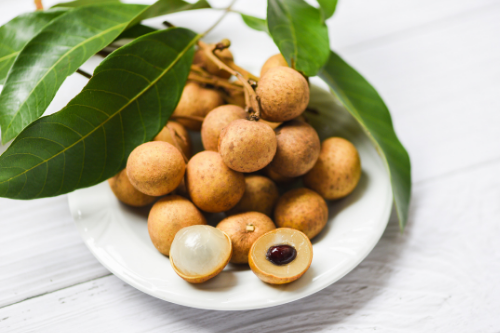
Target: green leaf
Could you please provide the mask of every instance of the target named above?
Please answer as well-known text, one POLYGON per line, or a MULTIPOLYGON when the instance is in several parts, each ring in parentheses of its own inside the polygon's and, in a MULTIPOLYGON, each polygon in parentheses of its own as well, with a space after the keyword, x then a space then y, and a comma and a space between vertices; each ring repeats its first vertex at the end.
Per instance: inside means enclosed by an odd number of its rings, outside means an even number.
POLYGON ((327 61, 330 52, 328 34, 327 28, 323 21, 320 11, 302 0, 268 0, 267 18, 269 31, 276 45, 291 67, 294 68, 308 76, 315 76, 327 61))
POLYGON ((108 3, 120 3, 120 0, 78 0, 74 1, 66 2, 62 3, 58 3, 50 8, 63 7, 70 8, 86 6, 91 5, 101 4, 108 3))
POLYGON ((331 52, 328 62, 318 75, 330 86, 335 95, 362 126, 385 161, 390 174, 396 208, 402 230, 406 224, 411 194, 411 165, 408 153, 400 142, 394 130, 389 110, 375 89, 366 80, 335 53, 331 52))
POLYGON ((269 34, 267 23, 268 22, 264 19, 259 18, 252 16, 244 14, 240 14, 245 24, 249 27, 255 30, 264 32, 268 34, 269 34))
POLYGON ((181 0, 158 0, 153 4, 143 13, 136 18, 131 24, 131 26, 143 20, 172 13, 189 10, 194 10, 198 9, 211 8, 210 4, 205 0, 200 0, 192 4, 181 0))
POLYGON ((120 39, 134 39, 140 37, 144 35, 158 30, 141 24, 137 24, 129 28, 120 34, 117 38, 117 40, 120 39))
POLYGON ((335 12, 338 1, 336 0, 317 0, 320 6, 320 9, 322 14, 323 20, 326 20, 332 16, 333 16, 334 12, 335 12))
POLYGON ((163 128, 178 102, 187 79, 194 54, 194 45, 201 36, 182 28, 174 28, 149 34, 139 38, 112 53, 97 67, 87 85, 64 109, 52 115, 40 118, 24 130, 0 158, 0 197, 30 199, 54 196, 99 183, 111 177, 124 167, 129 154, 136 146, 151 140, 163 128))
POLYGON ((16 59, 7 78, 5 85, 0 95, 0 123, 2 131, 2 141, 6 142, 13 138, 25 127, 42 115, 66 77, 73 73, 88 59, 115 39, 129 24, 136 16, 144 11, 148 7, 141 5, 105 4, 75 8, 61 15, 43 28, 41 32, 28 42, 16 59))
POLYGON ((17 56, 26 44, 46 26, 50 22, 55 18, 65 12, 65 10, 58 10, 37 11, 21 15, 13 19, 1 27, 0 28, 0 84, 2 84, 7 76, 8 72, 15 60, 17 56))

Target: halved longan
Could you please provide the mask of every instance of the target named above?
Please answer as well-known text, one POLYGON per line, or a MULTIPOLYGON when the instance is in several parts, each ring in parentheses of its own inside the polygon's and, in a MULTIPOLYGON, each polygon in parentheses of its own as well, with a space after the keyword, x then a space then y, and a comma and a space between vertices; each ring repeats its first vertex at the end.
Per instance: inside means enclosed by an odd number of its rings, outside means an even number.
POLYGON ((128 205, 136 207, 141 207, 150 204, 156 200, 156 197, 145 194, 136 189, 130 182, 126 172, 126 168, 116 175, 108 180, 109 185, 111 189, 117 198, 122 202, 128 205))
POLYGON ((218 149, 225 164, 232 169, 241 172, 253 172, 262 169, 271 162, 276 152, 276 137, 274 131, 266 124, 250 120, 240 119, 232 122, 221 131, 218 149))
POLYGON ((272 180, 266 177, 258 175, 250 175, 245 177, 245 192, 242 198, 237 205, 226 213, 232 215, 247 212, 259 212, 271 217, 272 215, 274 207, 279 197, 279 193, 278 188, 272 180))
POLYGON ((185 156, 189 159, 191 156, 192 146, 190 137, 188 132, 184 126, 179 123, 175 121, 169 121, 166 125, 158 134, 152 141, 162 141, 167 142, 177 147, 176 143, 182 151, 185 156), (172 139, 171 133, 174 133, 175 137, 175 142, 173 137, 172 139))
POLYGON ((247 113, 240 106, 234 105, 223 105, 214 109, 208 113, 203 122, 201 130, 201 136, 204 148, 207 150, 218 151, 218 144, 221 131, 234 120, 240 119, 244 119, 247 117, 247 113))
POLYGON ((312 189, 328 200, 338 199, 346 196, 354 190, 358 183, 361 176, 361 164, 359 155, 355 146, 349 141, 339 137, 333 137, 325 140, 322 144, 319 158, 314 166, 303 178, 305 186, 312 189))
POLYGON ((259 80, 256 92, 260 100, 261 112, 261 117, 266 120, 274 122, 282 122, 290 120, 299 116, 306 108, 309 102, 310 93, 308 84, 305 78, 298 72, 288 67, 279 66, 269 69, 263 77, 259 80))
POLYGON ((187 188, 190 196, 194 204, 201 209, 207 212, 216 213, 226 211, 235 206, 241 199, 245 190, 245 180, 242 174, 231 169, 225 165, 219 153, 211 151, 203 151, 192 157, 187 166, 186 178, 187 188))
POLYGON ((161 141, 151 141, 143 144, 135 148, 129 156, 127 162, 126 168, 128 177, 131 183, 135 188, 144 193, 151 196, 159 196, 167 194, 171 192, 181 183, 185 170, 186 166, 182 155, 178 149, 169 143, 161 141))

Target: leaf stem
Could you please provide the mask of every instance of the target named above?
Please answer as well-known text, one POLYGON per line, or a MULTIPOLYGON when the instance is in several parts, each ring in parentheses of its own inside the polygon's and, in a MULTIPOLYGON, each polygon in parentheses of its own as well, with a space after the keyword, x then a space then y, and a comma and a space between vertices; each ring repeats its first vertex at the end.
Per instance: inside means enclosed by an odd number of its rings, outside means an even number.
POLYGON ((87 78, 87 79, 91 79, 92 77, 92 75, 86 72, 79 68, 76 70, 76 74, 77 73, 87 78))
POLYGON ((204 36, 211 32, 225 17, 231 10, 232 6, 234 5, 237 0, 233 0, 228 7, 224 9, 224 12, 218 20, 201 35, 204 36))

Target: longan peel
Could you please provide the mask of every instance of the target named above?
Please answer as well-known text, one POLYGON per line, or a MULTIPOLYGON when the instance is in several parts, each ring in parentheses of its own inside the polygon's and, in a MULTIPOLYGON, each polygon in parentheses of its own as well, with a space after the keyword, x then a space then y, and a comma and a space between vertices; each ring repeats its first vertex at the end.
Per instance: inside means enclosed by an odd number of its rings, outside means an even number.
POLYGON ((259 81, 256 91, 260 101, 261 111, 261 117, 266 120, 273 122, 282 122, 291 120, 299 116, 306 108, 309 102, 310 93, 308 84, 305 78, 298 72, 288 67, 279 66, 269 69, 259 81))
POLYGON ((273 181, 266 177, 258 175, 250 175, 245 177, 245 192, 242 198, 238 203, 238 204, 228 211, 227 214, 232 215, 247 212, 259 212, 271 217, 276 203, 279 198, 279 193, 278 188, 273 181))
POLYGON ((282 184, 287 184, 292 182, 297 179, 296 178, 286 177, 281 175, 277 173, 269 167, 269 164, 267 167, 263 169, 265 175, 275 182, 275 183, 282 184))
MULTIPOLYGON (((200 49, 195 52, 194 59, 193 63, 198 65, 202 67, 211 74, 227 79, 231 77, 230 73, 223 69, 220 69, 218 65, 214 63, 211 59, 208 58, 203 50, 200 49)), ((229 49, 226 48, 222 50, 215 50, 215 54, 222 62, 227 63, 234 60, 233 56, 229 49)))
POLYGON ((250 120, 240 119, 232 122, 221 131, 218 149, 221 156, 225 164, 232 169, 241 172, 250 173, 262 169, 271 162, 276 152, 276 137, 273 130, 266 124, 250 120))
POLYGON ((177 195, 170 195, 161 199, 153 205, 148 217, 148 231, 152 242, 159 252, 167 256, 169 255, 171 245, 177 232, 183 228, 194 225, 205 225, 206 221, 204 216, 189 200, 177 195))
POLYGON ((201 87, 200 85, 194 82, 188 82, 184 88, 179 102, 172 116, 181 116, 175 120, 189 129, 197 131, 201 130, 201 121, 180 118, 183 116, 192 116, 204 118, 210 111, 224 103, 224 100, 222 96, 218 91, 201 87))
POLYGON ((322 144, 319 158, 314 166, 303 178, 305 186, 317 192, 327 200, 335 200, 346 196, 354 190, 360 180, 361 174, 361 164, 359 155, 355 146, 350 142, 342 138, 337 137, 333 137, 325 140, 322 144))
POLYGON ((282 66, 287 67, 289 67, 287 62, 281 53, 278 53, 268 58, 262 67, 260 73, 260 77, 264 76, 269 69, 282 66))
POLYGON ((317 160, 320 153, 320 140, 316 131, 308 124, 300 120, 293 120, 280 127, 275 130, 277 142, 277 150, 272 162, 268 166, 269 169, 285 177, 292 178, 303 175, 312 169, 317 160))
POLYGON ((269 231, 275 229, 275 225, 269 217, 259 212, 247 212, 228 217, 220 222, 219 223, 216 228, 226 233, 230 238, 232 242, 233 252, 230 262, 238 264, 243 264, 248 263, 248 255, 251 247, 257 238, 269 231))
POLYGON ((246 119, 247 114, 241 106, 233 105, 222 105, 210 111, 203 121, 201 131, 201 136, 204 148, 207 150, 218 151, 218 144, 221 131, 234 120, 241 119, 246 119))
POLYGON ((117 198, 122 202, 128 205, 136 207, 140 207, 148 205, 155 201, 156 197, 145 194, 136 189, 130 182, 126 172, 126 168, 116 175, 108 180, 109 185, 111 189, 117 198))
POLYGON ((182 152, 188 159, 191 157, 192 147, 191 138, 190 140, 189 134, 185 127, 179 123, 175 121, 168 121, 166 125, 158 134, 152 141, 162 141, 167 142, 177 147, 176 143, 180 149, 181 148, 182 152), (171 135, 172 132, 175 133, 175 142, 171 135))
POLYGON ((132 185, 139 191, 151 196, 161 196, 170 193, 181 183, 186 167, 183 157, 179 150, 171 144, 161 141, 151 141, 143 144, 135 148, 129 156, 127 162, 126 168, 128 177, 132 185))
POLYGON ((325 201, 320 195, 313 191, 305 188, 299 188, 288 191, 279 199, 274 212, 274 221, 278 227, 293 228, 301 231, 310 239, 314 238, 325 226, 328 220, 328 208, 325 201))
POLYGON ((235 171, 226 166, 221 157, 218 153, 211 151, 202 151, 192 157, 187 166, 186 177, 186 183, 189 195, 195 205, 204 211, 212 213, 216 213, 226 211, 235 206, 241 199, 245 191, 245 180, 243 174, 235 171))

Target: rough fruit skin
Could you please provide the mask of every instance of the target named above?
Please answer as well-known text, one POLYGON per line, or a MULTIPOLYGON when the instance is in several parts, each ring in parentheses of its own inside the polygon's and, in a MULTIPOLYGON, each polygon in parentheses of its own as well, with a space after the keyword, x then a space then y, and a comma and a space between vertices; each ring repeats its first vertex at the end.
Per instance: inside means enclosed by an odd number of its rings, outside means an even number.
POLYGON ((277 183, 282 184, 287 184, 292 182, 297 178, 286 177, 281 175, 277 173, 268 166, 267 167, 263 169, 265 175, 266 175, 272 180, 277 183))
MULTIPOLYGON (((212 110, 218 106, 222 105, 224 101, 220 93, 215 90, 203 88, 199 84, 192 82, 188 82, 184 88, 181 98, 172 116, 194 116, 203 118, 212 110)), ((189 129, 197 131, 201 130, 201 122, 199 121, 179 118, 175 120, 189 129)))
POLYGON ((306 108, 309 102, 310 93, 308 84, 305 78, 298 72, 288 67, 281 67, 270 68, 263 77, 259 80, 256 92, 260 100, 261 112, 261 117, 266 120, 274 122, 282 122, 291 120, 299 116, 306 108))
MULTIPOLYGON (((232 76, 230 73, 222 69, 206 56, 204 52, 200 49, 195 52, 195 54, 193 63, 198 65, 202 67, 212 74, 223 78, 227 79, 232 76)), ((224 63, 227 63, 234 60, 232 53, 227 48, 222 50, 216 50, 215 53, 224 63)))
POLYGON ((344 197, 351 193, 357 185, 361 176, 361 164, 359 155, 355 146, 347 140, 337 137, 333 137, 325 140, 322 144, 320 154, 318 160, 312 169, 303 178, 305 186, 317 192, 327 200, 332 200, 344 197))
POLYGON ((131 183, 135 188, 144 193, 151 196, 161 196, 171 192, 181 183, 186 167, 183 157, 179 150, 172 145, 162 141, 151 141, 143 144, 135 148, 129 156, 126 169, 128 177, 131 183))
POLYGON ((221 131, 234 120, 241 119, 246 119, 247 114, 241 106, 233 105, 222 105, 210 111, 203 122, 201 130, 201 136, 204 148, 207 150, 218 151, 218 144, 221 131))
POLYGON ((269 169, 283 176, 291 178, 303 175, 313 168, 317 160, 320 153, 320 140, 316 131, 308 124, 299 120, 294 120, 275 130, 277 142, 277 150, 273 160, 269 165, 269 169))
POLYGON ((281 53, 278 53, 268 58, 262 67, 260 73, 260 77, 264 76, 269 69, 282 66, 287 67, 289 67, 287 62, 281 53))
POLYGON ((275 229, 275 225, 269 217, 259 212, 247 212, 228 217, 220 222, 219 223, 216 228, 226 233, 232 241, 233 252, 231 260, 231 263, 242 264, 248 263, 248 255, 251 247, 255 240, 268 231, 275 229))
POLYGON ((128 205, 136 207, 140 207, 148 205, 155 201, 156 197, 145 194, 139 191, 131 184, 126 172, 126 168, 113 177, 108 180, 109 186, 117 198, 122 202, 128 205))
POLYGON ((241 172, 253 172, 262 169, 271 162, 276 152, 277 143, 274 131, 266 124, 248 120, 240 119, 232 122, 221 131, 218 149, 225 164, 232 169, 241 172))
POLYGON ((184 126, 177 122, 173 121, 168 121, 168 123, 152 141, 162 141, 167 142, 177 147, 171 135, 171 130, 176 133, 175 140, 177 144, 181 149, 183 153, 188 159, 191 157, 192 145, 190 137, 188 132, 184 126))
POLYGON ((309 239, 314 238, 325 226, 328 220, 328 208, 325 201, 320 195, 313 191, 305 188, 300 188, 288 191, 279 199, 274 212, 274 221, 278 227, 282 227, 296 229, 306 234, 309 239))
POLYGON ((233 207, 239 202, 243 195, 245 190, 245 180, 243 174, 235 171, 227 167, 218 153, 211 151, 203 151, 192 157, 187 166, 186 177, 186 183, 189 194, 194 204, 201 209, 207 212, 216 213, 226 211, 233 207))
POLYGON ((173 239, 178 231, 185 227, 195 225, 203 225, 207 224, 205 218, 189 200, 177 195, 170 195, 161 199, 153 205, 148 217, 148 231, 152 242, 159 252, 168 256, 173 239))
POLYGON ((232 215, 247 212, 259 212, 268 216, 272 216, 275 204, 279 198, 279 193, 278 188, 273 181, 266 177, 258 175, 245 176, 245 192, 242 198, 237 205, 227 212, 227 214, 232 215))

